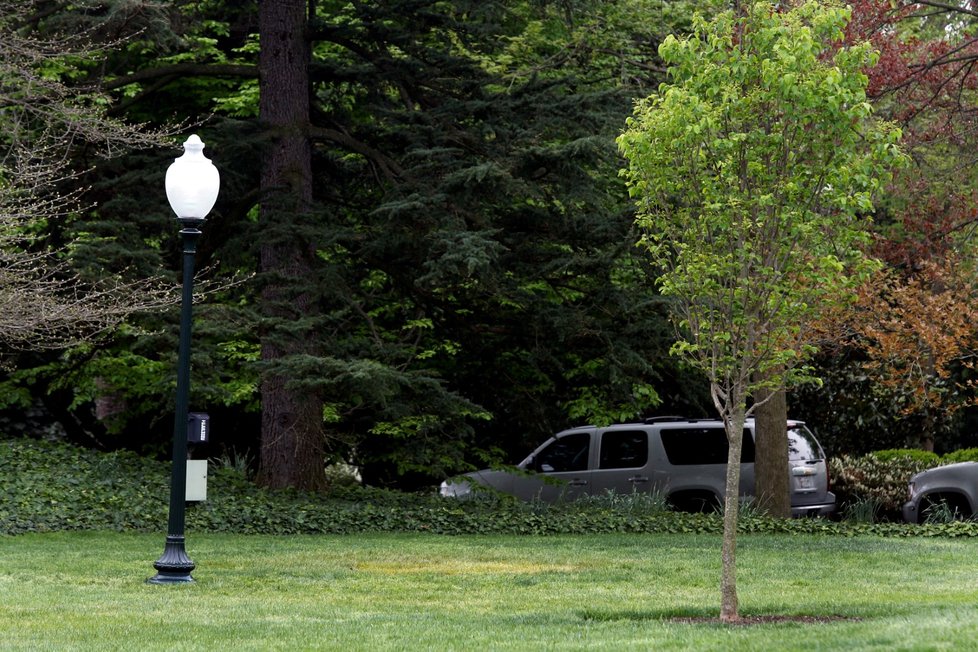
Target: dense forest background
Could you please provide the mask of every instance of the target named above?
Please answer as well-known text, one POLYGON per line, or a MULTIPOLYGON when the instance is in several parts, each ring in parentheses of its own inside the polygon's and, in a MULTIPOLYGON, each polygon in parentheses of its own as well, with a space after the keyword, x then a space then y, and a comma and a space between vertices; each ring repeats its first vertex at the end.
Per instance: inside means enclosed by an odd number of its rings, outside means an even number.
MULTIPOLYGON (((70 208, 3 228, 32 236, 10 247, 52 253, 72 287, 101 287, 105 280, 179 282, 179 230, 163 194, 163 175, 188 133, 199 133, 222 178, 222 191, 197 248, 202 290, 195 309, 191 409, 211 414, 213 442, 204 453, 247 459, 264 485, 319 488, 324 464, 349 462, 372 484, 417 488, 473 467, 518 461, 532 447, 563 427, 665 414, 709 416, 713 410, 704 381, 668 354, 675 334, 639 240, 615 142, 636 99, 650 95, 666 77, 656 49, 666 35, 687 30, 692 15, 728 8, 721 0, 331 1, 109 0, 1 2, 0 40, 37 50, 29 59, 1 46, 0 193, 11 194, 18 146, 52 138, 63 146, 66 173, 46 180, 43 193, 71 199, 70 208), (41 113, 16 113, 19 107, 47 106, 53 95, 28 93, 38 85, 84 100, 71 108, 104 119, 101 129, 121 135, 109 157, 92 137, 59 137, 41 113)), ((789 395, 789 415, 808 421, 831 454, 897 447, 955 448, 978 445, 973 385, 975 173, 973 148, 977 51, 972 5, 856 0, 848 39, 873 42, 881 62, 867 73, 877 114, 900 125, 913 161, 878 203, 874 252, 884 267, 844 314, 825 315, 818 371, 824 382, 789 395)), ((0 403, 5 434, 65 437, 88 446, 165 455, 172 431, 178 313, 158 300, 135 306, 125 321, 103 325, 102 335, 41 347, 41 340, 5 344, 0 403)))

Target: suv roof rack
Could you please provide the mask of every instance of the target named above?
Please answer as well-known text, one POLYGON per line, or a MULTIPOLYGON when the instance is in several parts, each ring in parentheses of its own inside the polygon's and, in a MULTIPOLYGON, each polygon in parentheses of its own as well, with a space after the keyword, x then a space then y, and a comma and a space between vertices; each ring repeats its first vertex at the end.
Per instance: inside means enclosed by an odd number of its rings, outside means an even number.
POLYGON ((689 419, 681 416, 656 416, 644 419, 644 422, 650 424, 661 422, 668 422, 685 421, 689 419))

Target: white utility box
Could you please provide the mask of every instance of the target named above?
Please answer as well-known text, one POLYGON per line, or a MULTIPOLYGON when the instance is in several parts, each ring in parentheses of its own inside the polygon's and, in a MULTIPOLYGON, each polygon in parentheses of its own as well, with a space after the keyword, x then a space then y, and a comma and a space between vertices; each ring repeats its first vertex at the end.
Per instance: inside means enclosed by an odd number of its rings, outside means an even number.
POLYGON ((195 502, 206 501, 207 497, 207 468, 208 464, 207 460, 187 460, 186 485, 186 491, 185 500, 188 502, 195 502))

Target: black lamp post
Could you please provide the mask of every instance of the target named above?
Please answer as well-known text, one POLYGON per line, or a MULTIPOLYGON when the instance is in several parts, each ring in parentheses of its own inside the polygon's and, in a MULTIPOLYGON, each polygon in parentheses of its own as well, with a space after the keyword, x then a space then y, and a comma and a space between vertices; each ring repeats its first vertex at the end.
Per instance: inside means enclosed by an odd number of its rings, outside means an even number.
POLYGON ((191 135, 184 144, 185 151, 167 170, 165 184, 168 200, 182 227, 183 247, 183 286, 178 364, 168 528, 163 555, 153 564, 158 573, 147 581, 156 584, 194 582, 191 573, 196 565, 186 554, 184 533, 185 521, 188 416, 194 261, 197 239, 201 233, 199 229, 216 201, 219 189, 219 172, 202 153, 204 145, 197 135, 191 135))

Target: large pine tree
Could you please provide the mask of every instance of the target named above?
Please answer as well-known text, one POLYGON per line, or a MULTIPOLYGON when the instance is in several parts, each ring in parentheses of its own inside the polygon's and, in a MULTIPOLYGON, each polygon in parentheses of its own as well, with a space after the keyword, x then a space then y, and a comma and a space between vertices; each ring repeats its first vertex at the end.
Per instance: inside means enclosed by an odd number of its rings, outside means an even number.
MULTIPOLYGON (((671 30, 649 6, 680 22, 689 2, 587 4, 396 0, 386 2, 173 3, 141 40, 109 53, 103 65, 85 69, 115 94, 114 112, 153 121, 179 115, 208 121, 198 129, 222 174, 223 194, 201 237, 200 262, 260 273, 199 307, 194 350, 194 406, 214 412, 226 446, 243 450, 260 440, 240 415, 261 401, 262 480, 273 486, 320 487, 323 458, 353 460, 373 483, 427 481, 494 458, 511 457, 568 422, 629 418, 663 398, 678 410, 690 409, 693 380, 677 373, 663 354, 669 334, 633 233, 613 142, 637 86, 643 94, 656 82, 655 32, 671 30)), ((126 168, 96 168, 91 181, 100 209, 79 222, 87 246, 75 250, 91 269, 176 260, 166 214, 139 201, 146 185, 158 184, 163 157, 128 160, 126 168)), ((166 412, 168 399, 160 364, 173 350, 168 323, 151 322, 148 332, 131 332, 114 347, 97 351, 69 377, 75 403, 109 391, 127 406, 112 426, 121 432, 166 412)))

